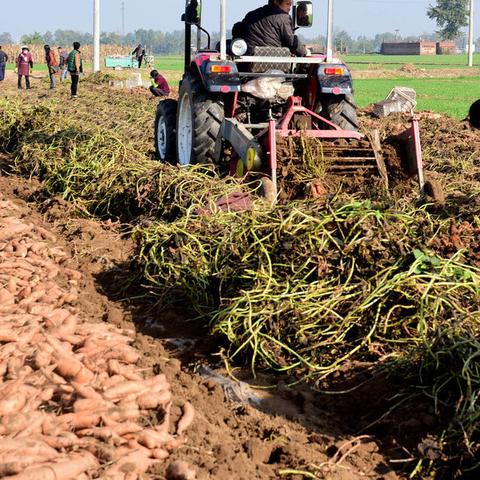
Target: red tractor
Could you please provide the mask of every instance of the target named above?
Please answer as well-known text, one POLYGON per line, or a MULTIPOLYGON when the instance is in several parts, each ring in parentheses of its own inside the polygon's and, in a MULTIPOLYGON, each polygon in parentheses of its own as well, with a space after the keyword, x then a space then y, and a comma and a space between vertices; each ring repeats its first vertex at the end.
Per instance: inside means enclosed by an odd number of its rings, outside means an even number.
MULTIPOLYGON (((247 43, 242 39, 226 39, 226 0, 220 0, 220 42, 212 49, 210 35, 201 25, 201 0, 187 0, 182 20, 185 24, 185 63, 178 101, 168 99, 159 103, 155 125, 155 140, 157 157, 162 161, 186 165, 202 163, 213 163, 234 175, 243 177, 249 173, 260 176, 267 196, 275 198, 277 194, 277 142, 283 138, 300 138, 304 136, 321 139, 323 156, 329 158, 329 172, 336 175, 378 175, 388 187, 387 175, 378 139, 359 134, 351 73, 345 64, 332 56, 331 48, 327 47, 327 55, 311 54, 305 57, 296 57, 286 48, 257 47, 252 55, 247 56, 247 43), (196 54, 192 54, 192 26, 197 28, 196 54), (207 48, 202 48, 201 41, 206 36, 207 48)), ((293 28, 298 29, 300 25, 311 27, 313 23, 313 6, 311 1, 293 1, 293 28)))

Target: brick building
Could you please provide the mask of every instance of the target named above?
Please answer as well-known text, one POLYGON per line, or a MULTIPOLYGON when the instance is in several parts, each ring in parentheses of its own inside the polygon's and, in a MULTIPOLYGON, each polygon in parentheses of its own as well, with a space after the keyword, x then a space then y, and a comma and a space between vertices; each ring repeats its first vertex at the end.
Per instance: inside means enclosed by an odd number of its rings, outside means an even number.
POLYGON ((397 41, 391 41, 387 42, 382 42, 381 53, 385 55, 435 55, 437 52, 437 46, 436 42, 432 41, 417 41, 413 42, 397 41))
POLYGON ((437 42, 436 47, 436 53, 439 55, 444 55, 455 54, 457 50, 457 48, 455 42, 451 41, 440 41, 442 42, 437 42))

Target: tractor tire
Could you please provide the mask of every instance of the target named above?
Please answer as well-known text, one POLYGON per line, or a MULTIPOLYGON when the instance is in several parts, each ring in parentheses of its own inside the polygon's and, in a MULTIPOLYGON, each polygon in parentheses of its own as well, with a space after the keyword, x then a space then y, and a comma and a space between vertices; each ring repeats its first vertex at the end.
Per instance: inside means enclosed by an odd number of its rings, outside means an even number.
POLYGON ((214 154, 216 141, 224 118, 224 107, 220 96, 205 92, 203 86, 199 80, 193 76, 186 75, 182 82, 179 94, 177 121, 177 157, 180 165, 214 163, 214 154))
POLYGON ((353 95, 326 95, 324 99, 322 99, 322 108, 325 114, 326 113, 329 120, 330 120, 344 130, 358 131, 359 127, 357 115, 357 109, 353 95))
POLYGON ((156 157, 163 162, 175 164, 177 160, 176 149, 176 122, 178 102, 175 100, 167 99, 160 102, 158 106, 155 121, 155 145, 156 157))

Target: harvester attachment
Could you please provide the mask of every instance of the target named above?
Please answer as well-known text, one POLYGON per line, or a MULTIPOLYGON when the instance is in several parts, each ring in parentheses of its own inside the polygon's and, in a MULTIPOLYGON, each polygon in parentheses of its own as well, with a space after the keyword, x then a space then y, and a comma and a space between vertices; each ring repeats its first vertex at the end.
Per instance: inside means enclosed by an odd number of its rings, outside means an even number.
POLYGON ((403 139, 407 152, 406 156, 408 173, 417 177, 421 197, 430 199, 438 203, 444 203, 445 199, 443 188, 439 182, 434 179, 425 177, 419 122, 415 114, 412 111, 411 123, 410 127, 403 133, 403 139))
POLYGON ((295 173, 296 179, 304 180, 309 188, 303 188, 303 195, 316 197, 324 195, 327 191, 325 185, 331 178, 352 177, 379 177, 384 188, 388 189, 387 171, 382 156, 378 132, 365 136, 356 131, 344 130, 329 120, 302 106, 300 97, 289 97, 286 114, 278 121, 272 119, 265 123, 253 125, 243 125, 233 119, 224 120, 217 143, 216 156, 220 161, 225 143, 232 145, 234 153, 230 166, 230 174, 241 177, 256 172, 262 176, 263 189, 266 197, 273 201, 282 194, 280 185, 285 185, 284 179, 295 173))

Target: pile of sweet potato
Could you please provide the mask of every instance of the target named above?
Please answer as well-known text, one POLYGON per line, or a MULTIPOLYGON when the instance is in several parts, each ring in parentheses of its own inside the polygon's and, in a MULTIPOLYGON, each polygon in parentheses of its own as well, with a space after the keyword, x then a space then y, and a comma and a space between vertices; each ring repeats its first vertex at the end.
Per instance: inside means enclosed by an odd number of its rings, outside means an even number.
MULTIPOLYGON (((24 220, 18 208, 0 195, 0 476, 13 480, 58 480, 100 478, 120 480, 133 480, 139 478, 156 462, 165 462, 170 453, 185 442, 185 432, 193 420, 194 410, 189 402, 184 403, 183 416, 174 427, 170 422, 171 392, 166 377, 162 374, 146 378, 136 366, 140 354, 131 346, 132 334, 105 323, 91 323, 82 318, 72 305, 77 301, 80 272, 65 267, 68 255, 55 244, 56 239, 50 232, 24 220)), ((187 474, 177 478, 194 478, 194 473, 187 468, 187 474)))

